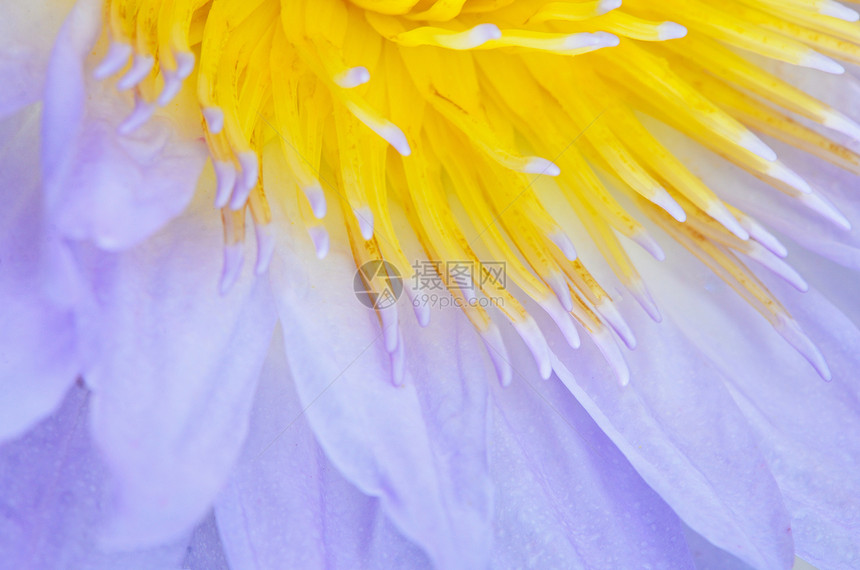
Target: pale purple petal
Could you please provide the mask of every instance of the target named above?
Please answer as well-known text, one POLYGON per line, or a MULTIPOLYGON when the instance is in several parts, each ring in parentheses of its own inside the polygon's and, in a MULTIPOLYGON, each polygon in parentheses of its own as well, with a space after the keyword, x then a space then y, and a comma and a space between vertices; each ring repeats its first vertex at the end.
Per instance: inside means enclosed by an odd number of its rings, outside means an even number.
POLYGON ((199 204, 143 245, 119 254, 109 254, 79 243, 75 248, 78 263, 91 292, 75 307, 87 358, 83 377, 93 391, 91 421, 92 434, 117 482, 118 507, 105 534, 105 544, 117 548, 141 548, 175 538, 190 529, 205 513, 223 485, 241 449, 257 379, 269 345, 276 318, 267 280, 255 280, 249 268, 227 297, 217 293, 221 267, 220 216, 204 202, 211 197, 201 196, 199 204))
POLYGON ((279 313, 284 330, 288 362, 310 425, 330 461, 364 493, 379 498, 384 511, 403 534, 424 548, 436 565, 445 568, 473 568, 485 565, 490 545, 490 487, 486 463, 486 421, 487 383, 493 381, 492 370, 480 342, 464 317, 457 312, 437 318, 430 328, 414 335, 410 306, 403 309, 407 366, 404 386, 394 387, 390 360, 376 314, 359 303, 352 289, 355 267, 350 256, 334 251, 324 261, 313 261, 314 252, 304 235, 272 266, 279 313))
POLYGON ((673 307, 666 307, 670 313, 676 313, 687 335, 712 361, 729 381, 729 387, 759 439, 769 466, 779 484, 791 517, 798 555, 826 568, 851 568, 860 558, 857 536, 860 529, 860 480, 857 476, 857 467, 860 463, 860 440, 853 434, 860 433, 860 384, 857 380, 857 371, 860 367, 860 333, 855 326, 815 290, 800 294, 775 281, 768 282, 770 289, 782 300, 822 351, 833 373, 833 382, 823 382, 808 363, 724 285, 696 272, 688 272, 685 284, 689 290, 706 284, 709 292, 707 305, 673 288, 673 307), (705 329, 682 316, 695 305, 696 319, 703 319, 710 324, 705 329), (715 340, 712 327, 731 327, 736 333, 715 340))
POLYGON ((0 126, 0 163, 0 199, 4 205, 0 213, 0 303, 2 307, 2 325, 0 329, 0 423, 0 441, 19 435, 52 412, 77 376, 79 369, 73 317, 71 313, 52 305, 43 293, 40 280, 45 249, 50 245, 44 231, 38 171, 38 113, 33 109, 3 120, 0 126))
POLYGON ((182 563, 183 570, 230 570, 219 534, 218 525, 213 512, 194 530, 187 548, 185 557, 182 563))
POLYGON ((690 552, 695 563, 696 570, 753 570, 750 566, 727 552, 716 547, 694 531, 685 526, 685 534, 690 552))
POLYGON ((231 567, 244 569, 293 568, 429 568, 429 563, 422 550, 399 535, 383 513, 378 500, 364 495, 344 478, 324 455, 307 424, 285 359, 282 336, 278 333, 262 373, 253 411, 250 431, 242 459, 216 504, 218 526, 231 567))
POLYGON ((100 32, 101 3, 84 0, 78 3, 59 34, 48 71, 44 101, 42 160, 47 212, 59 231, 67 238, 92 241, 102 249, 118 250, 140 243, 185 209, 193 196, 206 156, 203 142, 184 140, 171 121, 157 117, 131 134, 121 134, 117 129, 131 110, 130 102, 118 95, 110 85, 96 83, 85 63, 100 32))
POLYGON ((17 0, 1 0, 0 11, 4 16, 0 19, 0 118, 11 114, 40 99, 42 93, 47 65, 54 39, 65 17, 72 5, 72 0, 29 0, 25 2, 17 0))
POLYGON ((105 493, 106 472, 90 442, 87 426, 88 393, 84 388, 73 388, 57 413, 40 424, 22 439, 0 446, 0 541, 0 559, 4 568, 50 569, 59 568, 148 570, 154 568, 179 568, 187 542, 187 537, 146 551, 115 553, 101 552, 97 545, 96 531, 101 522, 102 509, 109 499, 105 493))
MULTIPOLYGON (((599 428, 557 378, 542 381, 530 356, 526 354, 512 362, 516 371, 511 385, 505 389, 497 385, 493 389, 493 420, 491 462, 493 479, 496 484, 496 528, 493 558, 493 568, 650 568, 677 569, 693 567, 679 519, 671 509, 642 479, 618 449, 599 428)), ((509 346, 516 346, 516 339, 510 339, 509 346)))
POLYGON ((620 386, 600 355, 589 342, 573 352, 558 334, 551 336, 551 345, 560 358, 555 364, 556 373, 649 485, 663 498, 688 525, 715 544, 758 568, 790 568, 793 548, 789 519, 779 491, 744 417, 723 385, 723 380, 669 319, 656 325, 629 298, 621 305, 639 341, 637 350, 625 353, 632 373, 629 386, 620 386))

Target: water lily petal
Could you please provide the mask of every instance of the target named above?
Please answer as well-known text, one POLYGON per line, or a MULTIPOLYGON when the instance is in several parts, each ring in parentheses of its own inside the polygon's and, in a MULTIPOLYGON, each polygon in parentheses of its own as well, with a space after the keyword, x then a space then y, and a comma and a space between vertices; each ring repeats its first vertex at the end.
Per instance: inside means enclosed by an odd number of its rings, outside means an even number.
POLYGON ((253 411, 250 431, 243 456, 229 483, 216 502, 217 521, 231 567, 262 570, 277 567, 300 568, 429 568, 429 562, 422 551, 399 534, 383 513, 378 500, 364 495, 344 478, 325 456, 316 441, 303 414, 284 354, 283 336, 278 333, 262 373, 253 411))
POLYGON ((30 104, 35 102, 41 97, 47 65, 54 39, 66 15, 74 3, 70 0, 49 1, 45 0, 35 0, 24 2, 13 0, 1 0, 0 11, 4 16, 0 21, 0 118, 12 114, 30 104))
MULTIPOLYGON (((493 479, 496 484, 496 531, 493 568, 693 568, 679 519, 671 509, 642 479, 619 450, 600 429, 558 379, 542 381, 529 353, 513 361, 516 372, 510 387, 496 386, 493 390, 493 430, 491 460, 493 479)), ((508 345, 517 346, 514 338, 508 345)))
POLYGON ((35 423, 51 413, 77 376, 79 367, 72 314, 51 304, 42 293, 40 281, 44 249, 49 245, 42 218, 38 168, 38 112, 34 108, 0 122, 0 197, 5 207, 0 211, 0 302, 2 309, 2 325, 0 329, 0 423, 0 441, 20 435, 35 423))
POLYGON ((201 524, 194 530, 181 567, 185 570, 231 570, 220 538, 218 524, 215 518, 214 512, 211 512, 201 524))
POLYGON ((798 555, 821 567, 851 568, 851 560, 860 560, 860 550, 856 539, 860 521, 860 482, 855 473, 860 460, 860 443, 853 434, 860 432, 860 387, 856 381, 856 372, 860 366, 860 332, 855 325, 813 288, 807 294, 800 294, 765 276, 770 289, 779 297, 822 351, 833 373, 833 382, 823 382, 805 360, 790 347, 763 319, 743 305, 728 287, 701 273, 689 271, 683 282, 672 287, 672 306, 666 310, 676 316, 685 333, 729 380, 728 386, 756 434, 769 466, 779 485, 792 518, 792 527, 798 555), (705 319, 714 326, 735 331, 733 335, 721 335, 719 339, 685 316, 695 304, 696 319, 705 319), (707 288, 707 303, 700 294, 695 300, 690 292, 707 288))
POLYGON ((157 117, 130 134, 122 134, 118 127, 131 111, 131 105, 110 87, 94 81, 85 61, 94 46, 100 30, 101 1, 83 0, 76 5, 59 34, 49 67, 45 88, 42 157, 47 213, 65 237, 81 240, 90 240, 103 249, 116 250, 130 247, 146 239, 188 206, 206 157, 205 148, 200 141, 185 141, 169 120, 157 117))
POLYGON ((628 298, 621 306, 639 340, 637 350, 626 353, 632 379, 627 387, 618 384, 600 355, 590 344, 572 353, 558 334, 551 337, 551 345, 558 356, 554 366, 556 373, 647 482, 670 505, 686 524, 715 544, 757 568, 790 568, 794 555, 789 519, 778 488, 744 417, 723 385, 722 379, 668 318, 656 325, 628 298))
POLYGON ((47 419, 22 438, 0 447, 0 488, 4 489, 0 503, 0 559, 5 567, 41 569, 58 568, 80 568, 89 570, 121 568, 125 569, 178 568, 187 545, 187 537, 153 549, 135 552, 109 553, 100 551, 96 544, 96 534, 103 506, 109 499, 105 492, 106 473, 88 436, 86 426, 88 392, 77 386, 71 390, 56 414, 47 419))
POLYGON ((696 570, 752 570, 750 566, 727 552, 716 547, 694 531, 685 526, 685 533, 690 551, 695 563, 696 570))
POLYGON ((379 498, 384 511, 405 536, 423 547, 435 565, 445 568, 473 568, 485 566, 490 546, 490 485, 486 463, 486 426, 487 387, 492 369, 472 328, 457 311, 449 311, 420 334, 409 316, 403 327, 407 360, 404 386, 393 386, 390 360, 376 314, 359 303, 352 288, 355 266, 350 255, 334 250, 324 261, 309 263, 315 253, 305 235, 282 248, 283 255, 272 268, 279 313, 284 330, 288 362, 309 423, 326 455, 344 476, 367 495, 379 498))
POLYGON ((206 202, 211 196, 201 195, 193 208, 143 245, 115 255, 79 243, 75 252, 92 294, 78 303, 77 314, 86 348, 87 365, 82 376, 93 390, 91 424, 92 435, 117 481, 118 504, 112 526, 106 530, 105 544, 118 549, 141 548, 174 538, 189 530, 206 512, 240 453, 258 375, 267 352, 275 318, 267 280, 256 280, 248 269, 227 297, 217 293, 221 268, 220 217, 206 202))

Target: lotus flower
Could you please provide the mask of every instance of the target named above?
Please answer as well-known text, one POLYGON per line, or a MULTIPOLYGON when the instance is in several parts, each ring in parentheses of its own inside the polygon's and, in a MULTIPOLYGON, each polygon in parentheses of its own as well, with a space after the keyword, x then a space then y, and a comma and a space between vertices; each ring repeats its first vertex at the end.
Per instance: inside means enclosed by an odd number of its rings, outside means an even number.
POLYGON ((860 568, 860 338, 855 269, 860 268, 857 186, 858 88, 843 66, 860 61, 858 13, 832 0, 468 0, 71 0, 5 2, 0 30, 0 77, 2 232, 0 236, 0 566, 11 568, 791 568, 798 556, 822 568, 860 568))

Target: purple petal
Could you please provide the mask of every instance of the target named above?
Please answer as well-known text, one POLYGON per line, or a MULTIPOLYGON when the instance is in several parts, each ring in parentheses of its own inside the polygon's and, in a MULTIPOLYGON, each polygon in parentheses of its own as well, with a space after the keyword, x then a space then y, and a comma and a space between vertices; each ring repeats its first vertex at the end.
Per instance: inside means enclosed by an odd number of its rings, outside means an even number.
MULTIPOLYGON (((726 286, 709 284, 711 303, 697 305, 697 315, 711 323, 736 329, 736 334, 723 336, 717 343, 712 336, 692 323, 680 320, 686 333, 729 379, 730 390, 754 429, 769 465, 779 485, 790 513, 798 555, 822 567, 847 568, 860 559, 857 537, 860 526, 860 483, 856 472, 860 464, 860 441, 853 435, 860 432, 860 387, 856 380, 856 372, 860 367, 860 330, 814 289, 801 295, 774 281, 767 285, 783 302, 822 351, 833 373, 833 382, 823 382, 805 360, 790 347, 764 320, 745 308, 726 286)), ((675 310, 681 314, 690 307, 690 299, 675 294, 675 310)))
POLYGON ((754 566, 762 568, 789 568, 794 555, 789 519, 777 485, 768 469, 746 420, 723 385, 723 380, 669 319, 657 325, 627 299, 621 306, 639 340, 639 348, 626 354, 631 370, 631 380, 629 386, 620 386, 592 345, 584 345, 577 351, 571 351, 557 333, 551 339, 551 345, 560 359, 555 364, 556 373, 649 485, 670 505, 686 524, 715 544, 754 566))
POLYGON ((116 250, 130 247, 144 240, 185 209, 193 196, 206 156, 204 145, 198 141, 184 141, 174 123, 162 118, 155 118, 132 134, 120 134, 118 127, 130 112, 130 105, 108 85, 95 83, 84 62, 91 51, 100 31, 101 3, 85 0, 78 3, 59 34, 49 67, 44 100, 42 163, 46 200, 46 211, 63 236, 78 240, 90 240, 103 249, 116 250))
POLYGON ((97 548, 95 531, 101 521, 102 506, 109 500, 105 492, 105 471, 88 437, 86 426, 88 394, 83 388, 73 388, 55 415, 44 421, 24 437, 0 447, 0 488, 4 489, 0 503, 0 558, 4 568, 50 568, 125 569, 178 568, 187 543, 187 538, 146 551, 115 553, 102 552, 97 548))
POLYGON ((231 567, 252 569, 285 568, 429 568, 429 562, 423 552, 396 531, 383 513, 378 500, 364 495, 344 478, 328 460, 317 443, 303 414, 284 354, 282 337, 278 333, 262 373, 253 411, 250 431, 243 457, 216 505, 218 526, 231 567))
POLYGON ((0 423, 0 441, 20 435, 54 410, 78 374, 79 364, 72 314, 51 304, 42 292, 41 277, 44 250, 51 245, 44 234, 38 174, 37 124, 39 115, 34 111, 26 111, 0 123, 0 141, 16 141, 0 147, 0 198, 5 206, 0 213, 0 302, 2 309, 2 325, 0 329, 0 423))
POLYGON ((54 39, 65 17, 73 3, 69 0, 50 1, 44 0, 34 0, 23 2, 12 0, 3 0, 0 4, 0 11, 4 15, 0 22, 0 118, 10 115, 41 98, 48 61, 54 39))
POLYGON ((221 269, 220 218, 205 202, 205 195, 197 206, 143 245, 119 254, 108 254, 80 244, 76 256, 92 294, 78 303, 77 314, 88 361, 83 377, 93 390, 91 424, 93 436, 117 482, 118 508, 105 535, 105 545, 122 549, 147 547, 180 536, 200 520, 223 485, 241 449, 257 379, 269 345, 275 319, 268 283, 245 273, 228 296, 218 295, 218 281, 221 269))
POLYGON ((750 566, 727 552, 714 546, 701 536, 685 526, 685 533, 690 551, 695 563, 696 570, 752 570, 750 566))
POLYGON ((496 484, 496 531, 493 568, 693 568, 679 519, 671 509, 641 478, 622 454, 557 379, 542 381, 529 353, 512 361, 516 372, 510 387, 493 389, 493 430, 491 461, 493 479, 496 484))
POLYGON ((350 257, 335 251, 324 261, 315 261, 313 251, 305 236, 289 245, 293 250, 272 268, 290 368, 310 425, 330 461, 363 493, 379 498, 384 511, 404 535, 421 546, 437 566, 445 568, 472 568, 485 566, 490 544, 490 485, 486 463, 486 404, 490 367, 477 336, 457 311, 442 311, 429 329, 421 330, 412 322, 410 311, 402 309, 407 366, 405 385, 396 388, 392 383, 392 370, 376 314, 358 301, 352 288, 355 266, 350 257))

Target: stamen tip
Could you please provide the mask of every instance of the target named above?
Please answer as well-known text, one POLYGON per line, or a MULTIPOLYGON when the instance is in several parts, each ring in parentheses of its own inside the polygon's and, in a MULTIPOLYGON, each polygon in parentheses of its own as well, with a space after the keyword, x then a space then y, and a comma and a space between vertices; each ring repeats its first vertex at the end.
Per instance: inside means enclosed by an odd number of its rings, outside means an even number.
POLYGON ((688 32, 687 27, 674 22, 668 21, 661 23, 658 27, 658 40, 663 41, 685 38, 688 32))
POLYGON ((361 235, 365 240, 369 240, 373 238, 374 230, 374 218, 373 213, 368 206, 362 206, 353 210, 355 216, 358 223, 361 235))
POLYGON ((598 3, 598 7, 596 13, 598 15, 602 15, 612 11, 622 6, 622 0, 600 0, 598 3))
POLYGON ((314 226, 307 229, 315 248, 317 259, 324 259, 327 255, 329 251, 330 243, 329 235, 326 229, 321 226, 314 226))
POLYGON ((827 56, 813 50, 810 50, 800 62, 801 66, 817 70, 836 75, 841 75, 845 73, 845 68, 836 61, 827 56))
POLYGON ((365 84, 370 80, 370 73, 366 67, 360 66, 350 68, 338 74, 334 79, 335 83, 342 88, 349 89, 365 84))
POLYGON ((224 113, 219 107, 205 107, 202 111, 207 127, 212 134, 215 135, 219 134, 222 130, 224 126, 224 113))

